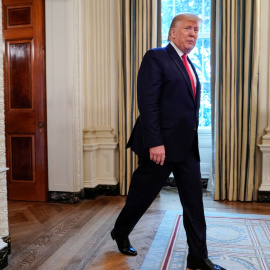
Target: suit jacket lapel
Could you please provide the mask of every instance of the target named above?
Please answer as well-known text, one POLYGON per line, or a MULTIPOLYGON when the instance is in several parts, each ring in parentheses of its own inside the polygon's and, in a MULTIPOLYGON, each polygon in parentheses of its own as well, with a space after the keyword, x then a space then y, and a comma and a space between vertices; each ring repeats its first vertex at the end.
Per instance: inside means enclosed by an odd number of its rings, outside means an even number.
MULTIPOLYGON (((186 82, 188 86, 189 91, 195 103, 195 99, 194 97, 192 88, 189 76, 187 71, 182 61, 177 53, 171 44, 168 44, 166 48, 173 61, 174 61, 178 68, 181 72, 184 77, 186 82)), ((194 69, 193 65, 192 68, 194 69)), ((196 72, 195 73, 196 75, 196 72)))

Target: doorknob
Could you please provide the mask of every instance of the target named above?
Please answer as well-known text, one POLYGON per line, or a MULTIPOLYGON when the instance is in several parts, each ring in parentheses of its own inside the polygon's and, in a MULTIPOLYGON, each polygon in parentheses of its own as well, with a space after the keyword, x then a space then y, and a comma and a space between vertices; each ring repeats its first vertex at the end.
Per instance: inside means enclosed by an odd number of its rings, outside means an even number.
POLYGON ((39 120, 38 125, 40 129, 44 127, 44 124, 41 120, 40 122, 39 120))

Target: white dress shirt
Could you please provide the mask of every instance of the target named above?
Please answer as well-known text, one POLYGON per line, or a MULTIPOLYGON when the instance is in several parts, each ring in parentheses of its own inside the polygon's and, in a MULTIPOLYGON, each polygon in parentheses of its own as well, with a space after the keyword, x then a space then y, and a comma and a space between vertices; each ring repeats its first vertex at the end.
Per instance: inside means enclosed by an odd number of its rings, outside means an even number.
MULTIPOLYGON (((180 58, 183 62, 182 55, 184 54, 172 41, 170 42, 171 44, 174 48, 180 57, 180 58)), ((192 74, 195 86, 195 90, 197 86, 197 82, 195 74, 193 70, 193 69, 188 61, 187 61, 191 72, 192 74)))

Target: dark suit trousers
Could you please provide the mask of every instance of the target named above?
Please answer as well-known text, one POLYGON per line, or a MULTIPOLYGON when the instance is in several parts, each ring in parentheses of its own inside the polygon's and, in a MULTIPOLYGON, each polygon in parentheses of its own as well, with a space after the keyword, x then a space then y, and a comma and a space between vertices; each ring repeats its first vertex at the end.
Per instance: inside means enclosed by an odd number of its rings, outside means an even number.
POLYGON ((158 165, 149 159, 144 157, 140 161, 138 167, 133 174, 129 191, 125 205, 117 219, 115 225, 115 234, 119 237, 125 237, 129 235, 139 220, 152 203, 160 191, 171 172, 173 172, 176 182, 183 210, 183 221, 187 236, 187 240, 189 248, 189 254, 194 257, 199 259, 208 258, 206 243, 206 226, 204 214, 202 195, 202 186, 200 170, 200 164, 195 147, 194 147, 182 162, 176 163, 165 162, 163 166, 158 165))

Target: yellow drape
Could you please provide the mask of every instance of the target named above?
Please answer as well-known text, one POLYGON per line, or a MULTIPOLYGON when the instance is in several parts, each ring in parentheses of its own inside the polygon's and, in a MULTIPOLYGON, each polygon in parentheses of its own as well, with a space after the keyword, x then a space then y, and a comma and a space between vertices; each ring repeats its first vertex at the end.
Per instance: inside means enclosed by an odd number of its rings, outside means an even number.
POLYGON ((132 173, 137 166, 137 159, 130 149, 126 150, 125 147, 135 121, 139 114, 137 102, 137 82, 136 80, 139 67, 144 54, 148 50, 152 48, 157 47, 160 42, 161 31, 159 30, 160 26, 160 0, 119 0, 118 2, 120 14, 118 22, 119 32, 119 47, 118 56, 119 54, 119 143, 120 165, 120 194, 125 195, 127 194, 130 183, 132 173))
POLYGON ((259 90, 258 83, 260 49, 259 51, 260 31, 260 0, 233 0, 223 1, 219 0, 215 2, 216 15, 215 58, 215 106, 213 109, 215 117, 215 188, 214 199, 218 200, 222 200, 226 199, 230 200, 251 201, 257 199, 258 181, 256 171, 257 167, 256 158, 257 133, 258 117, 258 95, 259 90))

